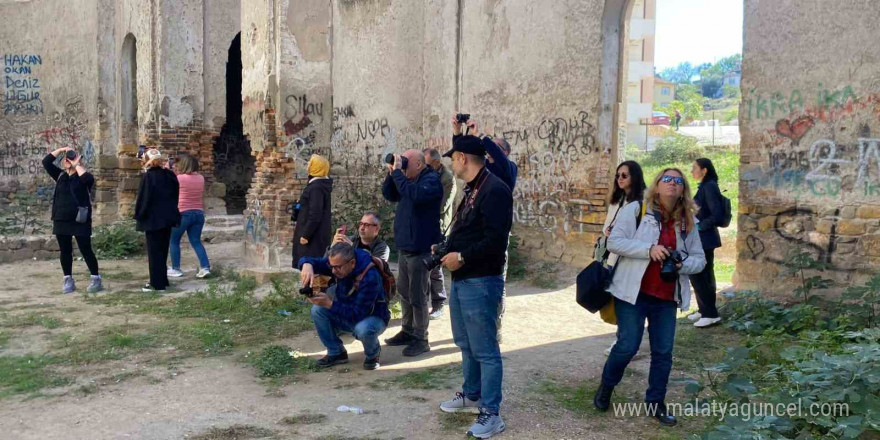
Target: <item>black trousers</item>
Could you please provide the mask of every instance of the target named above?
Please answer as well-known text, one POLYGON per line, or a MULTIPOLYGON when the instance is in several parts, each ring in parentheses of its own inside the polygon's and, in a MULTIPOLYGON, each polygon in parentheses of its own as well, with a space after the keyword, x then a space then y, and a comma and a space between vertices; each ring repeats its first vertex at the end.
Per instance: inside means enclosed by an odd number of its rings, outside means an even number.
MULTIPOLYGON (((64 275, 69 277, 72 273, 73 251, 72 239, 74 237, 70 235, 56 235, 56 239, 59 243, 60 255, 60 261, 64 275)), ((99 275, 99 269, 97 259, 92 249, 90 236, 76 236, 77 245, 87 265, 91 275, 99 275)))
POLYGON ((432 309, 435 310, 442 306, 446 303, 448 298, 444 283, 443 268, 442 266, 438 266, 430 272, 430 281, 431 303, 432 309))
POLYGON ((158 230, 146 232, 146 249, 148 256, 150 280, 150 285, 155 289, 164 290, 169 284, 167 274, 167 260, 169 252, 170 239, 171 235, 171 228, 166 228, 158 230))
POLYGON ((706 261, 706 266, 700 273, 690 276, 689 278, 696 293, 697 302, 699 311, 702 317, 711 318, 715 318, 719 317, 718 311, 716 307, 716 289, 717 289, 714 271, 714 249, 704 249, 706 261))

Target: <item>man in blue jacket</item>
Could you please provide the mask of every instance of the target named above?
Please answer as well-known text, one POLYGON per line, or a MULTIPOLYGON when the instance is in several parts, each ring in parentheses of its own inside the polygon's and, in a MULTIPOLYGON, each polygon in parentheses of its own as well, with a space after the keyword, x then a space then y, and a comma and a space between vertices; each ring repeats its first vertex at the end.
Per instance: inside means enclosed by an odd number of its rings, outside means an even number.
POLYGON ((417 150, 408 150, 401 156, 395 155, 394 165, 388 164, 389 173, 382 185, 382 193, 386 200, 397 203, 396 214, 393 227, 395 242, 399 254, 397 287, 402 307, 402 329, 397 335, 385 340, 386 344, 393 346, 406 345, 403 356, 416 356, 429 351, 428 336, 430 285, 430 273, 422 261, 430 255, 432 245, 441 242, 440 219, 443 188, 439 175, 426 165, 423 153, 417 150), (406 167, 402 158, 406 158, 406 167))
POLYGON ((311 316, 321 341, 327 349, 327 355, 317 362, 319 367, 327 367, 348 362, 348 355, 337 332, 353 333, 354 337, 362 342, 365 354, 364 369, 373 371, 379 367, 380 344, 378 338, 385 330, 390 319, 390 315, 379 269, 374 267, 371 255, 366 251, 354 248, 346 243, 335 243, 330 249, 327 258, 305 257, 300 259, 301 280, 303 287, 310 286, 315 274, 332 276, 336 279, 337 293, 334 300, 323 293, 316 293, 308 300, 313 304, 311 316))

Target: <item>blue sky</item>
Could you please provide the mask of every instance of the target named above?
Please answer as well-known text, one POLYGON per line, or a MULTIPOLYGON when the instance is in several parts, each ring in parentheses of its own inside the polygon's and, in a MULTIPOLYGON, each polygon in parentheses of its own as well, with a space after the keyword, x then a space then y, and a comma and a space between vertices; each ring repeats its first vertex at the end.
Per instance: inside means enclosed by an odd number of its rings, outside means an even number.
POLYGON ((696 64, 707 62, 714 62, 723 57, 742 52, 743 0, 657 0, 655 64, 658 72, 686 61, 696 64))

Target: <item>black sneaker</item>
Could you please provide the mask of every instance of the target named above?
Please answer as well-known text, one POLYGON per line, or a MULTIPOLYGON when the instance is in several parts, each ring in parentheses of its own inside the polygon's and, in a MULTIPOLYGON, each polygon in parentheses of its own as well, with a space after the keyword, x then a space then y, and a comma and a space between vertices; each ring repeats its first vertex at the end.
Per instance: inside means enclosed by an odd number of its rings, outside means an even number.
POLYGON ((390 338, 385 339, 385 343, 389 346, 397 346, 408 345, 415 341, 414 337, 402 331, 390 338))
POLYGON ((379 355, 376 356, 372 358, 368 358, 364 360, 363 366, 364 370, 375 370, 379 368, 380 366, 379 359, 379 355))
POLYGON ((417 356, 430 351, 430 347, 428 342, 423 340, 415 340, 402 350, 403 356, 412 357, 417 356))
POLYGON ((317 361, 317 366, 320 368, 325 368, 330 367, 334 365, 348 363, 348 357, 347 352, 343 351, 341 354, 332 356, 331 355, 327 355, 317 361))

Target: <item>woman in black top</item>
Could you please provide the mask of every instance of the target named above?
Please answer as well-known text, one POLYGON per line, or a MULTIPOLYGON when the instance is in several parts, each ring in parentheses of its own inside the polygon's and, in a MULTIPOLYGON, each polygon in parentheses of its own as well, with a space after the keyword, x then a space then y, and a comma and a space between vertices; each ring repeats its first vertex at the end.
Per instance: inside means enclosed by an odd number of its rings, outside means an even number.
POLYGON ((295 222, 292 252, 292 266, 297 269, 299 261, 302 257, 321 257, 330 244, 332 235, 331 214, 331 196, 333 180, 328 177, 330 166, 329 161, 321 156, 313 154, 307 165, 308 183, 302 192, 299 201, 300 209, 298 214, 295 210, 291 219, 295 222))
POLYGON ((58 149, 45 156, 42 162, 44 169, 56 183, 52 206, 51 218, 53 222, 53 231, 59 244, 60 252, 60 260, 64 276, 62 293, 73 293, 76 288, 72 273, 73 249, 72 245, 73 237, 76 237, 78 247, 89 269, 91 277, 87 292, 96 292, 103 289, 97 259, 91 247, 92 215, 90 192, 94 184, 94 178, 81 163, 81 156, 72 148, 67 147, 58 149), (87 215, 84 222, 76 222, 79 207, 87 207, 87 215), (54 164, 59 155, 64 155, 61 163, 63 170, 54 164))
POLYGON ((163 166, 168 162, 158 149, 150 149, 144 155, 145 163, 144 167, 145 171, 141 180, 136 201, 134 217, 137 222, 137 229, 146 233, 146 247, 149 264, 150 282, 141 289, 145 292, 164 291, 169 284, 167 274, 167 262, 172 228, 178 226, 180 222, 180 214, 178 210, 179 186, 176 174, 163 166))
POLYGON ((699 311, 687 317, 699 328, 711 326, 721 321, 716 306, 716 283, 714 271, 714 249, 721 247, 720 233, 717 225, 722 222, 723 214, 723 203, 721 194, 718 184, 718 175, 710 159, 700 158, 693 163, 691 174, 694 179, 701 182, 694 198, 699 210, 696 216, 699 221, 698 226, 699 233, 706 259, 706 265, 701 273, 689 276, 696 294, 699 311))

